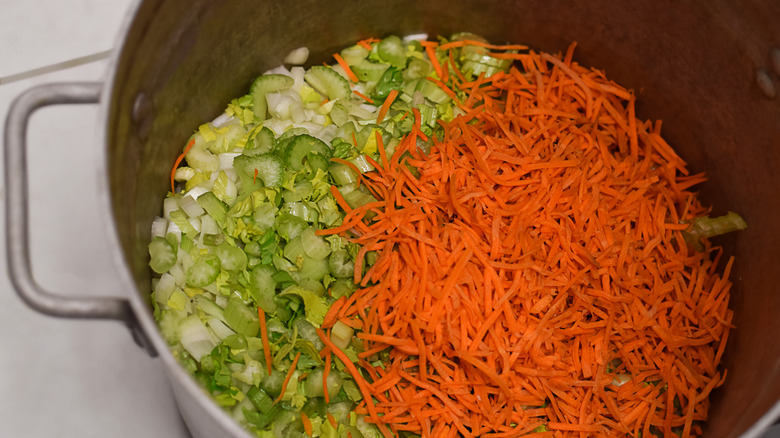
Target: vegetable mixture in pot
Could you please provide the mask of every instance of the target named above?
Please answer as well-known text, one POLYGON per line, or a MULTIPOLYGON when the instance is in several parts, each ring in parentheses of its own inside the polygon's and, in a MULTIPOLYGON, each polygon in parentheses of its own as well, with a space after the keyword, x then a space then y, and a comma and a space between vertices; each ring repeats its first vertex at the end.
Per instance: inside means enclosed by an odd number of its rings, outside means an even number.
MULTIPOLYGON (((709 393, 724 382, 726 373, 719 366, 731 325, 728 276, 732 264, 706 238, 747 226, 736 213, 711 219, 692 190, 706 178, 689 172, 685 163, 661 137, 661 123, 637 119, 634 93, 573 61, 574 44, 562 55, 533 52, 523 45, 492 45, 476 35, 464 33, 430 42, 418 36, 363 40, 335 55, 334 66, 278 67, 255 79, 249 94, 232 101, 222 116, 197 128, 171 172, 171 191, 153 225, 149 247, 155 317, 176 358, 235 419, 259 437, 495 436, 698 436, 707 417, 709 393)), ((303 48, 287 57, 292 64, 303 64, 308 52, 303 48)))

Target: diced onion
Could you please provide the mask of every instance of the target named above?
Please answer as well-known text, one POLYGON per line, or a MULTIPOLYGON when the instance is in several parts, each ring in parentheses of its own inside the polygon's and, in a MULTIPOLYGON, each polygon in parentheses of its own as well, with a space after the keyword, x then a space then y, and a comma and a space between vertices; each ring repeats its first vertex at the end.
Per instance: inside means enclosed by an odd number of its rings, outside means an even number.
POLYGON ((163 218, 169 218, 170 212, 174 211, 179 209, 179 201, 175 198, 170 197, 164 199, 163 204, 163 218))
POLYGON ((411 34, 403 37, 402 40, 404 44, 408 43, 412 41, 420 41, 427 40, 428 38, 428 34, 426 33, 418 33, 414 34, 411 34))
POLYGON ((301 65, 305 64, 308 58, 309 54, 309 49, 306 47, 301 47, 296 49, 295 49, 288 53, 284 60, 285 65, 286 64, 301 65))
MULTIPOLYGON (((204 214, 205 213, 204 209, 200 206, 194 197, 189 195, 187 195, 181 198, 180 205, 181 209, 191 218, 195 218, 204 214)), ((199 229, 199 223, 197 228, 196 226, 196 230, 199 229)))
POLYGON ((162 217, 158 217, 153 220, 151 230, 151 238, 158 237, 165 237, 168 225, 168 221, 162 217))
POLYGON ((222 113, 221 115, 214 119, 211 123, 215 128, 219 128, 226 125, 231 122, 234 118, 233 116, 229 115, 226 113, 222 113))

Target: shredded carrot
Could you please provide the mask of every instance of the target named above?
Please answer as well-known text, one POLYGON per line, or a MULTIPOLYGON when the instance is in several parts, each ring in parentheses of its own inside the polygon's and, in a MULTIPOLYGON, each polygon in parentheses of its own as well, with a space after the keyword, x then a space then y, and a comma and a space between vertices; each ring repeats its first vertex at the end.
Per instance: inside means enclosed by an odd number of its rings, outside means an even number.
POLYGON ((325 366, 323 374, 323 379, 324 397, 325 403, 330 403, 330 395, 328 389, 328 385, 327 380, 331 369, 332 359, 332 354, 328 353, 325 357, 326 357, 325 362, 325 366))
POLYGON ((372 50, 372 44, 377 42, 381 40, 374 38, 366 38, 368 39, 361 40, 356 43, 358 45, 368 50, 372 50))
POLYGON ((181 163, 184 158, 193 146, 195 142, 194 138, 189 141, 184 150, 176 159, 170 174, 171 190, 172 193, 175 192, 175 174, 176 170, 181 163))
POLYGON ((305 412, 301 411, 301 418, 304 428, 305 433, 309 436, 313 436, 313 427, 311 421, 307 415, 306 416, 305 412))
POLYGON ((377 124, 380 124, 389 110, 393 102, 398 94, 398 89, 392 89, 388 94, 378 113, 377 120, 377 124))
POLYGON ((349 78, 351 80, 355 83, 359 82, 357 75, 352 71, 348 63, 337 53, 332 56, 342 68, 345 72, 349 78))
POLYGON ((431 63, 438 78, 442 78, 442 70, 441 65, 437 58, 435 50, 435 46, 431 45, 426 45, 425 48, 426 52, 431 63))
POLYGON ((337 321, 339 313, 345 302, 347 298, 346 296, 342 296, 332 303, 321 324, 321 328, 329 328, 337 321))
POLYGON ((330 413, 328 411, 327 415, 327 419, 333 428, 336 429, 338 428, 338 423, 334 416, 330 413))
POLYGON ((323 331, 317 328, 317 334, 324 344, 331 349, 334 354, 342 361, 350 374, 357 384, 365 400, 368 411, 373 421, 378 421, 377 411, 368 388, 368 384, 364 378, 346 354, 338 348, 323 331))
POLYGON ((274 400, 274 404, 278 403, 282 398, 286 392, 286 388, 296 368, 299 359, 301 355, 301 352, 298 352, 293 360, 284 380, 282 386, 282 390, 278 397, 274 400))
POLYGON ((468 45, 472 45, 486 48, 496 50, 524 50, 528 49, 528 46, 522 45, 500 45, 490 44, 478 41, 472 40, 465 40, 452 41, 441 45, 438 47, 443 50, 447 50, 452 48, 461 47, 468 45))
POLYGON ((367 102, 371 104, 374 104, 374 102, 371 98, 356 90, 353 90, 353 93, 367 102))
MULTIPOLYGON (((720 360, 732 319, 729 301, 731 259, 724 274, 716 273, 720 250, 707 244, 704 252, 689 251, 680 234, 688 221, 707 212, 691 187, 705 180, 700 174, 689 178, 684 162, 660 136, 660 124, 636 119, 633 93, 607 80, 602 73, 572 63, 573 45, 564 56, 530 52, 511 55, 517 62, 508 72, 466 83, 455 69, 439 84, 466 94, 459 106, 464 112, 445 124, 426 155, 417 148, 417 138, 423 138, 418 110, 412 132, 403 138, 392 157, 382 156, 376 171, 364 174, 378 200, 373 217, 365 216, 366 207, 350 209, 335 188, 331 190, 347 213, 338 231, 365 251, 377 251, 377 261, 363 273, 362 263, 356 263, 355 278, 363 286, 328 312, 328 327, 338 320, 355 325, 363 346, 358 369, 321 329, 317 332, 326 349, 345 364, 366 401, 357 408, 378 426, 428 436, 636 436, 656 428, 667 435, 678 426, 687 437, 702 433, 698 423, 707 419, 709 393, 724 382, 720 360), (372 367, 367 358, 382 351, 389 352, 383 367, 372 367), (550 432, 532 433, 545 423, 550 432), (343 234, 356 227, 361 233, 343 234)), ((522 48, 461 41, 438 46, 443 51, 469 44, 505 50, 522 48)), ((377 119, 380 123, 393 100, 388 96, 377 119)), ((429 56, 438 44, 426 43, 429 56)))
POLYGON ((359 175, 362 173, 358 167, 353 163, 347 160, 341 158, 335 157, 333 157, 329 160, 343 165, 344 165, 348 167, 354 171, 359 175))
POLYGON ((255 184, 259 173, 259 169, 255 168, 253 174, 253 184, 255 184))
POLYGON ((265 314, 264 310, 260 307, 258 307, 258 311, 259 321, 261 332, 261 337, 265 361, 266 361, 268 375, 270 376, 272 373, 272 360, 268 335, 265 314))

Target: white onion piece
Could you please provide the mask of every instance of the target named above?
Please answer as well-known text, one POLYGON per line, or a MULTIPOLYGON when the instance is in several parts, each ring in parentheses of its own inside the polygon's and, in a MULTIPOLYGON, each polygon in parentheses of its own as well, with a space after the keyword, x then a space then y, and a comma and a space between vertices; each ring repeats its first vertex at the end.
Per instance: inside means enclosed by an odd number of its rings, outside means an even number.
MULTIPOLYGON (((204 209, 200 206, 194 197, 188 195, 181 198, 180 203, 181 209, 186 213, 189 218, 195 218, 205 213, 204 209)), ((195 229, 199 229, 199 223, 197 228, 195 229)))
POLYGON ((309 49, 306 47, 301 47, 291 51, 285 58, 284 60, 284 64, 301 65, 305 64, 308 58, 309 54, 309 49))
POLYGON ((220 115, 211 122, 211 125, 215 128, 219 128, 226 125, 234 119, 234 117, 225 113, 223 113, 220 115))
POLYGON ((233 168, 233 161, 235 157, 241 155, 241 153, 229 152, 231 153, 223 153, 219 155, 220 161, 220 169, 226 171, 233 168))
POLYGON ((168 226, 168 221, 161 217, 157 217, 152 221, 151 232, 151 238, 158 237, 164 237, 168 226))
POLYGON ((283 65, 279 65, 281 66, 276 67, 265 72, 264 74, 280 74, 290 76, 290 71, 283 65))
POLYGON ((179 203, 177 199, 168 197, 164 199, 163 204, 163 217, 168 219, 170 212, 174 211, 179 209, 179 203))
POLYGON ((418 41, 427 40, 428 38, 428 34, 426 33, 419 33, 415 34, 411 34, 403 37, 401 41, 405 44, 408 43, 412 41, 418 41))
POLYGON ((200 186, 195 186, 197 187, 194 187, 185 194, 185 196, 189 196, 193 198, 193 199, 197 199, 200 196, 205 193, 209 190, 204 187, 200 186))

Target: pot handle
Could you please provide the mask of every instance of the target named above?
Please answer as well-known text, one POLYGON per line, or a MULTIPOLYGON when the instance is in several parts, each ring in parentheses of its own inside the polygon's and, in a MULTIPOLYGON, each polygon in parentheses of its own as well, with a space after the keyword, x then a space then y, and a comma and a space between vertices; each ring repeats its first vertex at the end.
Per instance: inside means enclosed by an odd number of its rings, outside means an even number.
POLYGON ((123 298, 103 297, 68 297, 50 292, 40 286, 33 277, 30 260, 28 217, 28 186, 26 152, 27 146, 26 141, 29 119, 34 112, 46 106, 65 104, 96 104, 100 101, 102 82, 68 82, 46 84, 30 88, 17 97, 10 107, 5 126, 5 151, 6 222, 7 256, 10 279, 18 294, 27 305, 38 312, 56 317, 86 319, 114 319, 124 322, 130 330, 134 340, 152 356, 156 355, 151 343, 140 329, 128 300, 123 298))

